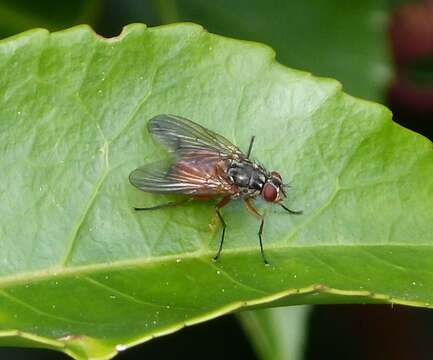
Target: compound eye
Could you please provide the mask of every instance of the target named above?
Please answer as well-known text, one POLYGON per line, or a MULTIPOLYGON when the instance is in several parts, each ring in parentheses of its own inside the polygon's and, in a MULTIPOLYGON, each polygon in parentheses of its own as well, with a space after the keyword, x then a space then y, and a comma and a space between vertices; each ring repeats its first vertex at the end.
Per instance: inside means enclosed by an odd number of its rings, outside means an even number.
POLYGON ((262 196, 264 200, 269 202, 273 202, 277 199, 278 195, 278 192, 276 187, 271 183, 266 183, 263 188, 262 195, 262 196))

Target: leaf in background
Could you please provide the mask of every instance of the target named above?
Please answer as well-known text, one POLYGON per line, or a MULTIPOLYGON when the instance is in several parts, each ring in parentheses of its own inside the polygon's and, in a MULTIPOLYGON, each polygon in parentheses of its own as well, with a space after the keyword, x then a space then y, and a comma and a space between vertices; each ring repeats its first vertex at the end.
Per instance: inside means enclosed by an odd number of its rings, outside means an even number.
POLYGON ((81 23, 93 23, 96 17, 98 8, 100 7, 100 0, 57 1, 51 0, 38 1, 24 0, 0 0, 0 39, 35 27, 42 27, 53 31, 81 23))
POLYGON ((0 191, 0 325, 1 345, 36 345, 59 349, 78 358, 111 356, 127 347, 240 308, 262 304, 277 305, 341 302, 392 302, 417 306, 431 306, 433 285, 433 212, 433 154, 430 141, 393 123, 390 112, 380 105, 356 99, 341 92, 339 83, 283 67, 273 61, 273 53, 267 46, 215 36, 190 23, 150 29, 138 24, 128 27, 119 38, 106 40, 97 36, 84 26, 52 34, 39 29, 0 42, 0 151, 2 155, 0 191), (147 120, 158 113, 173 113, 193 119, 245 148, 252 134, 257 135, 254 155, 271 169, 278 169, 292 185, 287 204, 305 211, 303 216, 292 217, 272 206, 259 205, 266 214, 265 247, 272 266, 263 266, 257 244, 258 221, 247 214, 240 202, 223 209, 228 226, 226 245, 220 262, 212 262, 220 232, 211 203, 199 202, 186 207, 137 215, 131 207, 161 203, 166 197, 141 193, 129 186, 129 171, 166 153, 151 140, 145 129, 147 120))
POLYGON ((242 39, 258 41, 268 44, 276 50, 278 60, 287 66, 309 71, 316 75, 331 77, 339 80, 350 94, 372 100, 378 101, 384 98, 384 92, 388 84, 391 72, 391 67, 387 51, 388 45, 386 33, 387 11, 387 2, 374 0, 347 2, 337 0, 305 1, 217 0, 213 1, 199 0, 175 0, 166 2, 153 1, 154 7, 160 11, 162 22, 190 21, 201 24, 210 32, 242 39))
POLYGON ((239 318, 246 332, 251 338, 257 352, 262 359, 285 360, 295 360, 303 358, 304 342, 307 329, 307 319, 311 309, 309 306, 292 306, 288 307, 283 307, 241 312, 239 318))

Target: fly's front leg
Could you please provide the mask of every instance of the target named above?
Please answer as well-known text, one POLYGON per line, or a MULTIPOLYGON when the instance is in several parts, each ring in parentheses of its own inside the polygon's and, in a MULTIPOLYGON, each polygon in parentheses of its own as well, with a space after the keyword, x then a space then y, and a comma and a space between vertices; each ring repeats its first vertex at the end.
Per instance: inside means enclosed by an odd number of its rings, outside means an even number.
POLYGON ((224 206, 228 204, 231 199, 229 194, 220 201, 216 204, 215 209, 223 228, 220 242, 219 247, 217 253, 214 257, 213 259, 216 260, 219 258, 221 253, 225 236, 226 224, 220 212, 220 209, 224 206))
POLYGON ((280 203, 279 205, 286 211, 291 214, 298 215, 304 214, 302 210, 292 210, 286 207, 284 204, 280 203))
POLYGON ((258 233, 259 239, 260 249, 262 258, 266 266, 270 263, 266 259, 263 247, 263 241, 262 237, 264 224, 264 216, 258 212, 252 204, 250 199, 245 199, 245 204, 248 211, 261 221, 258 233))

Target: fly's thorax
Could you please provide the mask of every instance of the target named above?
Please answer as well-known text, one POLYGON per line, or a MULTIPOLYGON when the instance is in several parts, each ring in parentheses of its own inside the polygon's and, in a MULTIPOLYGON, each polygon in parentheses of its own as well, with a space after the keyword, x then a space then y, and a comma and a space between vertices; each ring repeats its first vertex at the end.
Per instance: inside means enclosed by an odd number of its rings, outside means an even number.
POLYGON ((265 170, 260 167, 256 164, 246 159, 240 160, 232 160, 228 166, 227 171, 227 175, 230 181, 239 188, 242 196, 255 196, 259 195, 263 187, 267 180, 265 170))

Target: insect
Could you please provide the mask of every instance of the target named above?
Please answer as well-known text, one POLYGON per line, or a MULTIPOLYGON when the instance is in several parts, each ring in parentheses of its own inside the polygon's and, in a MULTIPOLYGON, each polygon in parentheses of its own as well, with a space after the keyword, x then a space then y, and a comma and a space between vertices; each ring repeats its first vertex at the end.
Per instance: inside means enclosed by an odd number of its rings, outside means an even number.
POLYGON ((256 198, 260 196, 266 201, 277 204, 290 214, 301 214, 302 212, 289 209, 282 202, 287 195, 285 190, 287 186, 283 182, 279 173, 275 171, 268 172, 265 168, 250 158, 254 142, 254 136, 252 137, 246 154, 224 137, 209 130, 190 120, 175 115, 159 115, 148 121, 148 132, 174 155, 173 161, 166 167, 161 163, 144 165, 131 172, 129 179, 132 185, 145 192, 158 193, 174 193, 189 196, 180 200, 143 208, 133 208, 138 211, 153 210, 180 205, 192 200, 218 198, 219 200, 215 206, 216 213, 222 225, 222 231, 219 246, 214 259, 218 259, 222 251, 226 229, 226 224, 221 213, 221 208, 226 205, 232 200, 239 199, 243 200, 248 210, 261 221, 258 233, 261 255, 265 264, 268 264, 263 248, 263 238, 264 216, 257 211, 252 202, 256 198))

